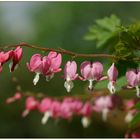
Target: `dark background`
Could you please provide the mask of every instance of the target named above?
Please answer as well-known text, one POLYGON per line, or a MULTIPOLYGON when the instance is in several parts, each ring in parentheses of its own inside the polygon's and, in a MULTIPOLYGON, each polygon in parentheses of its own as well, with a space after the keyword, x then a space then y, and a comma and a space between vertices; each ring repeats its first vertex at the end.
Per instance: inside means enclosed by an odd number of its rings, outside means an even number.
MULTIPOLYGON (((127 24, 140 18, 140 2, 0 2, 0 46, 19 43, 20 42, 27 42, 27 43, 45 47, 59 48, 59 47, 77 52, 88 53, 102 52, 102 50, 96 50, 94 41, 85 41, 83 38, 88 31, 88 27, 94 23, 96 19, 115 14, 121 19, 123 24, 127 24)), ((101 120, 101 116, 93 115, 91 124, 89 128, 85 129, 81 126, 80 118, 75 117, 71 122, 63 120, 55 121, 50 119, 46 126, 40 123, 42 115, 37 112, 33 112, 23 119, 20 115, 24 109, 24 101, 19 102, 8 105, 5 104, 5 99, 10 96, 14 95, 16 88, 16 83, 12 82, 13 77, 17 78, 21 86, 23 91, 42 92, 48 96, 68 96, 63 86, 64 80, 59 78, 63 73, 57 74, 48 84, 42 76, 37 86, 33 86, 32 81, 34 74, 29 73, 26 67, 26 62, 28 62, 32 54, 40 52, 38 51, 24 48, 23 58, 18 69, 13 73, 9 72, 8 64, 5 65, 2 73, 0 73, 0 137, 31 137, 35 138, 50 137, 78 137, 111 138, 118 138, 123 137, 127 127, 126 126, 122 118, 113 118, 112 121, 104 122, 101 120)), ((88 84, 85 82, 77 81, 74 88, 70 94, 73 95, 87 94, 85 88, 88 84)), ((63 55, 63 63, 62 68, 66 61, 72 58, 63 55)), ((97 88, 106 87, 106 81, 96 86, 97 88)), ((105 60, 101 60, 104 63, 105 71, 110 64, 105 60)), ((75 59, 79 64, 85 59, 75 59)), ((121 76, 120 83, 124 83, 124 77, 121 76)))

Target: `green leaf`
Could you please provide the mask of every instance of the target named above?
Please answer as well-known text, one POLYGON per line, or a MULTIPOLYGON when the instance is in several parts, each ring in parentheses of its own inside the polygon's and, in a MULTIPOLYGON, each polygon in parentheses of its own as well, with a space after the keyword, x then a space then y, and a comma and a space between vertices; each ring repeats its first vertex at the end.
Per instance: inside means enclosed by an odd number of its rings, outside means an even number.
POLYGON ((109 17, 105 17, 104 19, 100 19, 96 20, 95 24, 93 26, 89 27, 89 32, 84 38, 87 40, 95 40, 97 43, 97 47, 101 47, 107 44, 105 43, 108 43, 108 40, 112 39, 112 37, 113 39, 115 35, 116 37, 116 32, 120 29, 118 28, 121 24, 120 23, 120 19, 115 16, 116 15, 112 15, 109 17))
POLYGON ((132 108, 132 109, 136 109, 140 110, 140 102, 136 103, 132 108))
POLYGON ((139 122, 140 124, 140 112, 137 112, 132 121, 130 122, 129 127, 131 128, 135 127, 139 122))

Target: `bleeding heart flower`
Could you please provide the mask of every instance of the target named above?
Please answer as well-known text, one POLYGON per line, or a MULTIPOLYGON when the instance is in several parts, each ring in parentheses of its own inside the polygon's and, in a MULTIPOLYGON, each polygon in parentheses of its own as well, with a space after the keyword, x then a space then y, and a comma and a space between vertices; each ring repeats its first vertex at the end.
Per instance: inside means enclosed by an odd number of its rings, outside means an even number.
POLYGON ((69 62, 71 61, 68 61, 65 66, 64 71, 64 79, 66 80, 64 84, 65 89, 66 87, 67 92, 70 92, 71 90, 74 86, 73 82, 72 81, 76 79, 78 75, 76 72, 77 72, 77 65, 75 61, 69 62))
POLYGON ((130 71, 129 69, 126 73, 126 78, 128 82, 128 84, 127 88, 131 88, 135 87, 136 89, 136 94, 139 98, 140 96, 140 92, 139 88, 140 84, 140 70, 138 69, 139 70, 132 69, 130 71))
POLYGON ((40 73, 41 74, 45 76, 47 81, 49 81, 52 77, 53 79, 54 73, 60 72, 61 70, 60 66, 62 61, 61 54, 57 54, 56 52, 51 52, 47 55, 49 56, 44 56, 43 58, 40 54, 36 54, 31 57, 30 63, 27 63, 27 65, 28 69, 32 72, 35 72, 36 74, 36 75, 33 81, 34 85, 36 85, 39 80, 40 73))
POLYGON ((51 51, 48 55, 48 57, 50 60, 50 65, 48 73, 46 75, 46 80, 48 81, 54 77, 54 74, 59 72, 63 69, 60 68, 62 61, 62 57, 60 53, 58 54, 55 52, 51 51))
POLYGON ((47 72, 48 73, 50 65, 50 59, 47 59, 49 58, 45 56, 42 58, 43 57, 39 54, 36 54, 32 56, 30 60, 30 63, 27 63, 27 65, 28 69, 32 72, 35 72, 36 74, 33 80, 34 85, 36 85, 39 80, 40 73, 41 74, 42 74, 46 76, 47 72))
POLYGON ((35 110, 38 106, 38 101, 33 97, 31 96, 27 98, 25 104, 25 110, 22 114, 23 118, 24 117, 28 115, 30 111, 35 110))
POLYGON ((125 110, 127 113, 125 117, 125 122, 130 123, 132 120, 134 116, 137 112, 139 110, 135 109, 131 109, 136 103, 140 101, 138 98, 137 98, 130 100, 126 102, 125 106, 125 110))
POLYGON ((90 124, 90 118, 89 117, 93 111, 93 107, 91 103, 87 102, 83 105, 83 106, 81 110, 81 115, 83 116, 81 120, 81 122, 84 128, 87 128, 90 124))
POLYGON ((2 69, 3 64, 9 60, 11 56, 12 51, 7 51, 9 52, 0 52, 0 71, 1 73, 2 69))
POLYGON ((96 62, 92 63, 88 61, 84 61, 81 65, 80 67, 81 71, 81 76, 82 74, 81 80, 86 81, 84 80, 88 80, 89 82, 89 86, 87 87, 91 90, 93 90, 93 82, 95 81, 99 81, 104 80, 107 78, 102 76, 103 70, 103 66, 100 62, 96 62))
POLYGON ((49 98, 44 98, 38 106, 39 111, 42 113, 44 113, 44 115, 41 121, 43 123, 41 124, 46 124, 46 123, 51 116, 51 112, 52 100, 49 98))
POLYGON ((70 119, 71 118, 73 114, 72 110, 71 105, 72 102, 63 101, 61 104, 60 111, 60 117, 64 118, 65 119, 70 119))
POLYGON ((93 108, 95 110, 93 111, 100 112, 102 113, 102 118, 105 122, 107 119, 107 115, 109 111, 113 106, 113 104, 111 96, 102 96, 100 97, 99 97, 95 100, 95 104, 93 108))
POLYGON ((107 73, 109 81, 108 86, 108 88, 111 93, 115 93, 116 90, 115 85, 118 75, 118 72, 117 67, 116 69, 114 62, 109 69, 107 73))
POLYGON ((61 103, 58 101, 54 101, 52 102, 51 111, 51 116, 54 118, 60 117, 60 115, 61 103))
POLYGON ((22 55, 22 49, 19 45, 15 50, 12 51, 12 54, 11 58, 12 56, 12 61, 9 65, 10 71, 13 72, 18 66, 20 59, 21 61, 22 55))
POLYGON ((80 115, 81 114, 81 110, 83 106, 83 103, 79 100, 73 100, 71 104, 71 106, 73 113, 77 114, 75 115, 80 115))
POLYGON ((21 99, 22 97, 21 93, 19 92, 18 92, 13 96, 11 97, 6 100, 6 103, 9 104, 21 99))

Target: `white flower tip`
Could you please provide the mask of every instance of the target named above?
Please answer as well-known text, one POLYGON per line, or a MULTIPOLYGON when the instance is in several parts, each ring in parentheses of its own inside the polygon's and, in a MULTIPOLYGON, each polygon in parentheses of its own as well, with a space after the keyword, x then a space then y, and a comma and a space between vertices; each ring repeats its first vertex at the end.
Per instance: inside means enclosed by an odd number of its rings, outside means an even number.
POLYGON ((90 119, 87 117, 82 117, 81 122, 84 128, 85 128, 89 127, 90 123, 90 119))
POLYGON ((26 117, 29 113, 29 110, 24 110, 22 114, 22 117, 26 117))
POLYGON ((88 88, 91 92, 93 89, 93 80, 89 80, 89 84, 88 88))
POLYGON ((74 86, 73 82, 71 81, 65 81, 64 86, 66 88, 67 92, 71 92, 71 91, 74 86))
POLYGON ((102 114, 102 118, 105 123, 107 120, 107 116, 109 111, 106 107, 104 110, 103 108, 102 114))
POLYGON ((138 86, 136 86, 136 93, 137 97, 140 97, 140 90, 138 86))
POLYGON ((48 82, 54 77, 54 73, 50 74, 52 75, 46 76, 46 81, 48 82))
POLYGON ((33 84, 36 85, 39 80, 39 77, 40 73, 36 73, 36 74, 33 80, 33 84))
POLYGON ((41 121, 41 122, 44 126, 46 124, 48 120, 51 115, 50 112, 47 111, 44 115, 41 121))
POLYGON ((12 71, 11 70, 13 63, 14 62, 10 62, 9 67, 11 73, 12 71))
POLYGON ((126 123, 130 123, 132 120, 133 119, 133 115, 132 114, 128 112, 126 116, 125 117, 125 121, 126 123))
POLYGON ((111 94, 114 94, 116 92, 116 88, 115 87, 112 83, 113 82, 109 82, 108 84, 108 88, 111 94))

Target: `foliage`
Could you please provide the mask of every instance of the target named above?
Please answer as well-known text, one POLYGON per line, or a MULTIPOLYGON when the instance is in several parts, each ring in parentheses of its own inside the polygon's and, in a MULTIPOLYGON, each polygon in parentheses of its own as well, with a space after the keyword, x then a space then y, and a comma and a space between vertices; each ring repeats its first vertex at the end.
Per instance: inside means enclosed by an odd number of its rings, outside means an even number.
POLYGON ((123 59, 121 60, 129 59, 135 56, 135 51, 140 48, 139 46, 140 44, 140 36, 139 38, 140 32, 140 22, 138 22, 125 26, 121 25, 121 21, 120 20, 117 16, 113 15, 109 16, 111 17, 104 17, 106 18, 96 20, 95 24, 89 27, 89 32, 86 34, 85 39, 88 40, 95 40, 97 44, 96 48, 103 48, 107 49, 111 52, 112 52, 123 59))

